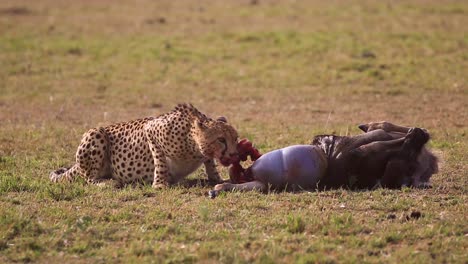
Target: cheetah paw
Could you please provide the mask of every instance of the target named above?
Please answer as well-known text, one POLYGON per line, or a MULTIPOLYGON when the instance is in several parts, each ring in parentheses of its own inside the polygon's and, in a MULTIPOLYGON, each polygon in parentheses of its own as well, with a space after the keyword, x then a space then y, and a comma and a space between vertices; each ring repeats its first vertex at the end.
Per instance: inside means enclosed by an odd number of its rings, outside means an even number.
POLYGON ((152 186, 154 189, 158 189, 158 190, 167 188, 168 186, 164 184, 160 183, 153 183, 152 186))
POLYGON ((60 168, 56 170, 51 172, 49 175, 49 179, 53 182, 55 183, 59 181, 61 179, 61 175, 67 171, 69 169, 65 168, 60 168))

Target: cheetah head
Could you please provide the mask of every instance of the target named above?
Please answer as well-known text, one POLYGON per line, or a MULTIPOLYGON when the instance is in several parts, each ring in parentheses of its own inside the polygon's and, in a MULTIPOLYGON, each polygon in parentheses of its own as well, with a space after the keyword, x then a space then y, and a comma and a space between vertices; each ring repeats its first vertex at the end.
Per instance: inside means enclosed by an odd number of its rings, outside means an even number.
POLYGON ((227 122, 226 118, 221 117, 216 120, 210 119, 200 120, 196 120, 194 138, 197 143, 201 153, 208 158, 218 159, 223 166, 229 166, 238 156, 237 146, 238 136, 237 131, 229 124, 227 122))

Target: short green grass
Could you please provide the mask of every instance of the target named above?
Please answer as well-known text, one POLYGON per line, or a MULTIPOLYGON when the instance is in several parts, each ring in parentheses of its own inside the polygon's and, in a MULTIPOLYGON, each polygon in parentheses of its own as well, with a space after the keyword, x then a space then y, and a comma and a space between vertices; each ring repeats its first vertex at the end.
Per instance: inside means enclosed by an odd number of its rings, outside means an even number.
MULTIPOLYGON (((112 1, 7 1, 0 2, 0 262, 59 262, 252 263, 368 263, 464 263, 468 262, 467 187, 467 148, 468 4, 461 1, 237 1, 112 1), (48 177, 50 170, 71 164, 81 136, 88 128, 166 112, 179 102, 190 102, 211 116, 224 115, 238 128, 240 135, 253 141, 262 152, 293 144, 309 143, 313 135, 327 133, 346 135, 359 133, 356 125, 362 122, 383 120, 428 128, 432 135, 431 148, 440 156, 442 168, 433 178, 434 188, 427 190, 412 189, 363 191, 337 190, 295 193, 228 193, 210 201, 205 194, 211 188, 200 183, 190 188, 186 183, 159 192, 148 186, 130 186, 120 189, 85 185, 82 181, 61 185, 50 184, 48 177)), ((190 176, 192 183, 206 176, 200 169, 190 176)), ((219 168, 226 178, 226 169, 219 168)))

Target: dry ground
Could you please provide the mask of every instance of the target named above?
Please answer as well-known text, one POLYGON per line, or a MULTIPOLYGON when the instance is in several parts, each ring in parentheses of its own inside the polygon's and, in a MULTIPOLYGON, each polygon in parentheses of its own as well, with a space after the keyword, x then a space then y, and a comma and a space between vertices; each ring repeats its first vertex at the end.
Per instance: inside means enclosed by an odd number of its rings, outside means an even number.
MULTIPOLYGON (((468 4, 462 1, 268 1, 262 0, 240 1, 117 1, 1 0, 0 5, 0 262, 201 262, 318 263, 351 262, 467 263, 467 148, 468 4), (209 187, 201 185, 190 188, 182 186, 156 192, 148 186, 116 190, 85 185, 81 182, 68 185, 54 185, 48 182, 48 171, 72 163, 81 134, 91 127, 166 112, 179 102, 191 102, 210 116, 225 115, 237 127, 241 135, 250 139, 264 152, 291 144, 308 143, 313 135, 321 133, 358 134, 356 125, 362 122, 384 120, 427 128, 433 136, 430 146, 443 158, 443 168, 433 179, 434 188, 429 190, 381 190, 357 192, 345 190, 305 193, 232 193, 210 201, 205 195, 209 187)), ((191 179, 204 179, 204 171, 192 174, 191 179)))

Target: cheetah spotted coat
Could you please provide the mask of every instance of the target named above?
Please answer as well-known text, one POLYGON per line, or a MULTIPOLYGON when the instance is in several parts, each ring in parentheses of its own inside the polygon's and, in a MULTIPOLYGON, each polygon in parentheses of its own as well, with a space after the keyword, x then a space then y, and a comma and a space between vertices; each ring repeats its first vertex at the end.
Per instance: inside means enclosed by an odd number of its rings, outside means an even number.
POLYGON ((62 168, 50 173, 50 178, 53 182, 70 181, 81 175, 88 183, 99 183, 112 178, 118 185, 136 182, 143 182, 152 183, 155 188, 164 187, 177 182, 204 164, 209 181, 222 182, 213 159, 217 159, 226 166, 237 153, 237 131, 223 118, 216 120, 207 117, 190 104, 180 104, 173 111, 157 117, 152 117, 121 123, 114 124, 106 127, 94 128, 84 134, 76 154, 76 162, 70 169, 62 168))

